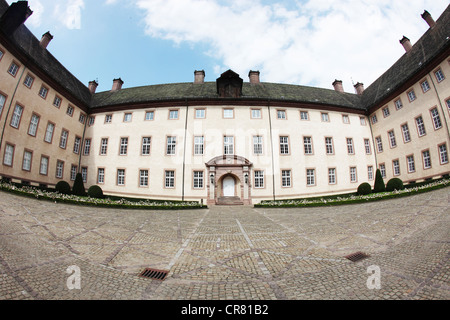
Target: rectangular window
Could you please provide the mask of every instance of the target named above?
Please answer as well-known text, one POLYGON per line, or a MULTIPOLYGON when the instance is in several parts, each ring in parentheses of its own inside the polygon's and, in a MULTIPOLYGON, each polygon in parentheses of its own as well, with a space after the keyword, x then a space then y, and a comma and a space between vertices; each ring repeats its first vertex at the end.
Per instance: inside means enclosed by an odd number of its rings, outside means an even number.
POLYGON ((380 164, 379 167, 381 175, 383 179, 386 178, 386 168, 385 164, 380 164))
POLYGON ((149 175, 148 170, 140 170, 140 174, 139 183, 140 187, 148 187, 149 183, 149 175))
POLYGON ((333 141, 332 137, 325 137, 326 155, 327 153, 329 155, 334 154, 333 141))
POLYGON ((19 66, 14 62, 12 62, 8 70, 8 73, 15 77, 19 69, 19 66))
POLYGON ((40 169, 39 173, 42 175, 47 175, 48 173, 48 168, 49 158, 45 156, 42 156, 41 159, 40 165, 40 169))
POLYGON ((252 109, 251 111, 251 115, 252 119, 260 119, 262 118, 261 109, 252 109))
POLYGON ((53 123, 48 123, 44 139, 45 142, 50 143, 52 142, 53 134, 55 126, 53 123))
POLYGON ((376 137, 377 149, 379 153, 382 153, 383 152, 383 148, 382 141, 381 137, 376 137))
POLYGON ((0 60, 1 60, 4 54, 4 52, 0 50, 0 60))
POLYGON ((12 116, 10 125, 15 128, 19 128, 19 126, 21 118, 23 111, 23 107, 19 105, 16 105, 12 116))
POLYGON ((286 118, 286 111, 284 110, 277 110, 277 119, 285 120, 286 118))
POLYGON ((204 137, 202 136, 195 136, 194 139, 194 155, 203 155, 204 153, 204 137))
POLYGON ((169 170, 170 171, 165 171, 165 188, 174 188, 175 186, 175 171, 169 170))
POLYGON ((392 130, 388 132, 388 134, 390 145, 391 148, 395 148, 397 146, 396 141, 395 134, 393 130, 392 130))
POLYGON ((412 155, 408 156, 407 156, 408 172, 410 173, 415 172, 415 167, 414 156, 412 155))
POLYGON ((59 143, 60 148, 65 149, 67 145, 68 135, 69 134, 68 131, 64 130, 63 129, 61 134, 60 141, 60 145, 59 143))
POLYGON ((105 123, 111 123, 112 121, 112 114, 107 114, 109 115, 105 115, 105 123))
POLYGON ((175 155, 176 151, 176 137, 167 137, 166 155, 175 155))
POLYGON ((126 113, 125 112, 123 121, 126 122, 131 122, 132 118, 132 114, 130 113, 126 113))
POLYGON ((6 99, 6 97, 1 94, 0 95, 0 116, 1 116, 4 106, 6 99))
POLYGON ((437 69, 439 70, 435 71, 435 76, 438 82, 440 82, 444 80, 445 78, 445 77, 441 69, 437 69))
POLYGON ((33 114, 30 121, 28 132, 28 134, 32 136, 36 136, 38 126, 40 118, 38 115, 34 114, 33 114))
POLYGON ((345 124, 349 124, 350 122, 349 116, 347 115, 342 115, 343 123, 345 124))
POLYGON ((234 118, 234 109, 223 109, 223 117, 227 119, 229 119, 234 118))
POLYGON ((396 99, 394 103, 396 110, 399 110, 404 107, 403 106, 401 99, 396 99))
POLYGON ((172 120, 178 119, 178 110, 170 110, 169 113, 169 119, 172 120))
POLYGON ((95 118, 94 116, 90 116, 88 119, 88 126, 93 126, 95 122, 95 118))
POLYGON ((79 118, 79 122, 83 124, 85 123, 86 116, 84 114, 80 114, 79 118))
POLYGON ((194 171, 193 185, 194 189, 203 189, 204 184, 204 180, 203 175, 204 177, 204 172, 202 171, 194 171))
POLYGON ((142 143, 141 154, 144 155, 150 155, 151 145, 151 137, 143 137, 142 139, 142 143))
POLYGON ((348 138, 346 139, 347 143, 347 148, 348 154, 354 154, 353 140, 352 138, 348 138))
POLYGON ((412 101, 416 100, 416 96, 414 90, 412 90, 408 92, 407 95, 410 102, 414 102, 412 101))
POLYGON ((427 80, 423 80, 425 81, 421 82, 421 86, 424 93, 430 90, 430 86, 427 80))
POLYGON ((288 155, 289 153, 289 138, 286 136, 280 136, 280 153, 283 155, 288 155))
POLYGON ((4 165, 8 166, 12 166, 13 162, 14 151, 15 147, 13 145, 7 144, 6 145, 4 154, 4 158, 3 161, 4 165))
POLYGON ((385 118, 389 116, 390 115, 390 111, 388 107, 386 107, 382 109, 383 115, 385 118))
POLYGON ((128 138, 124 137, 126 138, 121 138, 120 146, 120 150, 119 154, 122 155, 127 155, 128 145, 128 138))
POLYGON ((48 89, 46 87, 42 86, 39 91, 39 93, 38 93, 40 97, 43 97, 41 98, 46 99, 48 93, 48 89))
POLYGON ((291 170, 282 170, 282 187, 291 187, 291 170))
POLYGON ((375 114, 371 117, 371 121, 373 125, 374 124, 378 122, 377 117, 375 114))
POLYGON ((34 81, 34 78, 28 74, 25 79, 23 83, 26 87, 31 88, 34 81))
POLYGON ((436 130, 441 128, 442 126, 442 125, 438 110, 437 108, 434 108, 430 110, 432 118, 434 127, 436 130))
POLYGON ((312 140, 311 137, 304 137, 304 150, 305 154, 313 154, 312 140))
POLYGON ((82 153, 86 156, 88 156, 90 154, 91 146, 91 139, 85 139, 84 148, 84 152, 82 153))
POLYGON ((329 184, 336 184, 336 169, 334 168, 329 168, 328 171, 328 176, 329 184))
POLYGON ((441 164, 445 164, 449 162, 447 148, 446 144, 443 144, 439 146, 439 152, 440 162, 441 164))
POLYGON ((399 160, 393 160, 393 170, 394 176, 396 176, 400 175, 400 167, 399 160))
POLYGON ((77 178, 76 177, 78 171, 78 167, 74 165, 71 166, 70 176, 70 180, 73 181, 77 178))
POLYGON ((306 172, 306 180, 307 186, 314 186, 315 184, 315 169, 307 169, 306 172))
POLYGON ((255 170, 254 175, 255 179, 254 184, 255 188, 264 188, 264 171, 259 170, 255 170))
POLYGON ((107 154, 108 142, 108 138, 102 138, 101 140, 100 155, 105 155, 107 154))
POLYGON ((117 185, 120 186, 124 186, 125 184, 125 169, 118 169, 117 172, 117 185))
POLYGON ((424 169, 428 169, 431 168, 431 158, 429 150, 426 150, 422 152, 422 156, 423 160, 424 169))
POLYGON ((364 117, 360 117, 360 124, 363 126, 367 125, 366 124, 366 118, 364 117))
POLYGON ((105 169, 103 168, 98 168, 97 179, 97 183, 100 184, 104 184, 105 178, 105 169))
POLYGON ((256 155, 262 155, 263 153, 263 140, 262 136, 253 136, 253 153, 256 155))
POLYGON ((329 122, 329 117, 328 113, 321 113, 321 117, 323 122, 329 122))
POLYGON ((369 139, 364 139, 364 142, 365 152, 367 155, 371 154, 371 150, 370 141, 369 139))
POLYGON ((32 156, 32 152, 28 151, 24 151, 23 161, 22 168, 25 171, 29 171, 31 170, 32 156))
POLYGON ((419 136, 424 136, 426 133, 424 122, 422 117, 420 116, 416 118, 416 123, 419 136))
POLYGON ((205 119, 206 115, 206 110, 204 109, 196 109, 195 112, 195 118, 198 119, 205 119))
POLYGON ((357 182, 357 171, 356 167, 350 167, 350 181, 353 182, 357 182))
POLYGON ((234 153, 234 137, 230 136, 224 136, 224 155, 233 155, 234 153))
POLYGON ((56 171, 56 175, 55 173, 56 178, 61 179, 63 178, 64 166, 64 162, 59 160, 57 162, 56 171))
POLYGON ((154 111, 147 111, 145 114, 145 120, 148 121, 154 120, 154 111))
POLYGON ((88 168, 86 167, 82 167, 82 179, 85 184, 87 181, 87 176, 88 168))
POLYGON ((309 120, 309 116, 307 111, 300 111, 300 119, 305 121, 309 120))
POLYGON ((78 154, 80 151, 81 138, 77 136, 78 137, 75 137, 73 152, 76 154, 78 154))
POLYGON ((62 99, 60 97, 56 96, 55 97, 53 102, 53 106, 58 107, 56 108, 60 108, 62 101, 62 99))
POLYGON ((68 115, 72 117, 74 112, 74 108, 72 106, 68 106, 66 113, 68 115))
POLYGON ((411 138, 409 130, 408 124, 404 124, 400 127, 402 128, 403 138, 405 143, 410 142, 411 140, 411 138))
POLYGON ((370 181, 374 179, 373 168, 373 166, 368 166, 368 180, 370 181))

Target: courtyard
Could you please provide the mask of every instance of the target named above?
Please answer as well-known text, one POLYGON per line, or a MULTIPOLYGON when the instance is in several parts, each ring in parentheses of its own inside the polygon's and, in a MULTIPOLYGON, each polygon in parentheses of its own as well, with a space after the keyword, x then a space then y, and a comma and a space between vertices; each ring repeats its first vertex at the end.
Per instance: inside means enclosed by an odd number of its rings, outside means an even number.
POLYGON ((450 250, 450 193, 448 188, 404 198, 357 205, 295 209, 267 209, 248 206, 212 206, 207 209, 171 211, 123 210, 76 206, 36 200, 0 192, 0 300, 251 300, 255 301, 270 300, 448 300, 450 296, 449 266, 450 250), (138 276, 146 267, 168 272, 163 281, 138 276), (356 252, 366 253, 367 257, 355 262, 345 257, 356 252))

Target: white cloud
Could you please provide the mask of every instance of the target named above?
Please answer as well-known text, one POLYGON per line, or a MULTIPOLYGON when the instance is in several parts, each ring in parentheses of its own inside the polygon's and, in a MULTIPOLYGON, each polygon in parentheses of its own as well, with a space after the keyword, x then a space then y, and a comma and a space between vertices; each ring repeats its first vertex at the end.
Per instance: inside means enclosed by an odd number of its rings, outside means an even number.
POLYGON ((54 13, 61 23, 69 29, 81 29, 81 10, 84 9, 84 0, 67 0, 62 3, 55 4, 54 13))
POLYGON ((306 0, 288 8, 280 1, 266 4, 259 0, 135 0, 137 6, 145 12, 146 33, 153 37, 169 40, 175 43, 207 44, 210 48, 205 54, 217 58, 217 65, 233 69, 244 78, 250 69, 260 70, 262 81, 293 83, 326 87, 330 87, 335 78, 343 80, 346 91, 353 92, 350 78, 369 84, 379 76, 403 54, 403 49, 398 41, 404 34, 410 38, 413 43, 426 31, 428 25, 419 17, 425 8, 437 18, 448 4, 445 0, 376 1, 364 0, 306 0))
POLYGON ((51 0, 29 0, 29 5, 33 13, 27 22, 34 27, 38 27, 43 24, 54 25, 56 20, 58 22, 68 29, 81 29, 81 22, 82 10, 85 6, 84 0, 61 0, 57 1, 51 0), (48 13, 52 11, 52 15, 48 13))

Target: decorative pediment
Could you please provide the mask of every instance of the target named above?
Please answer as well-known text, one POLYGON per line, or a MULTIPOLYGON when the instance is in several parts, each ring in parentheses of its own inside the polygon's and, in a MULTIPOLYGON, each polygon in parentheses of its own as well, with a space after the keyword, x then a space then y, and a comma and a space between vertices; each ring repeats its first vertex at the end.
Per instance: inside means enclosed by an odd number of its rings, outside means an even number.
POLYGON ((240 166, 244 167, 245 166, 249 167, 253 164, 247 159, 243 157, 235 155, 221 155, 223 156, 219 156, 212 159, 208 162, 206 164, 207 167, 211 167, 236 166, 240 166))

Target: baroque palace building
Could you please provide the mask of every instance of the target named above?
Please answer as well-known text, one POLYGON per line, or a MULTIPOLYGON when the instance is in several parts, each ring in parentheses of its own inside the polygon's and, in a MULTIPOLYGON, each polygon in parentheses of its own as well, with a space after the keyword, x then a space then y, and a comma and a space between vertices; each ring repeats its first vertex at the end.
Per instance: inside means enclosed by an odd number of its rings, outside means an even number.
POLYGON ((254 204, 264 200, 295 198, 354 192, 362 182, 374 183, 377 168, 386 180, 396 176, 406 183, 440 177, 450 173, 449 155, 450 137, 450 6, 435 22, 427 11, 421 15, 430 28, 414 45, 405 37, 400 41, 406 51, 398 61, 365 90, 362 83, 355 84, 355 94, 343 92, 342 81, 335 80, 331 89, 261 82, 259 71, 250 71, 248 83, 230 69, 214 82, 205 82, 205 72, 195 70, 193 82, 124 88, 122 79, 114 79, 111 91, 96 92, 97 84, 94 80, 86 86, 70 73, 46 48, 53 36, 46 32, 39 41, 23 24, 31 13, 27 1, 19 1, 9 6, 4 0, 0 0, 0 176, 4 179, 32 185, 54 186, 59 180, 72 181, 80 171, 87 186, 98 184, 106 194, 156 199, 200 201, 209 204, 254 204))

